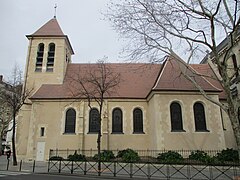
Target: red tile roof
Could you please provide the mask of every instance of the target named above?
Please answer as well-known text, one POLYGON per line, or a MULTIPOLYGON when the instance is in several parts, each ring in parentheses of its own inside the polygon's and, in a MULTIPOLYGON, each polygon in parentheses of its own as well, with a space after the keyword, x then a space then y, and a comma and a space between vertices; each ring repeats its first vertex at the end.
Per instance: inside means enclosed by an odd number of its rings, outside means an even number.
POLYGON ((60 27, 56 18, 54 18, 50 20, 40 28, 34 33, 33 32, 32 36, 64 36, 64 34, 60 27))
MULTIPOLYGON (((116 63, 105 64, 112 72, 120 74, 120 82, 118 86, 114 90, 111 94, 107 95, 107 98, 146 98, 154 84, 161 68, 161 64, 139 64, 141 63, 133 64, 126 64, 128 63, 120 64, 116 63)), ((87 73, 89 69, 94 70, 97 66, 97 64, 68 64, 67 70, 64 82, 62 85, 42 85, 40 89, 34 94, 32 98, 42 98, 46 99, 50 98, 71 98, 77 89, 78 87, 72 88, 71 82, 71 77, 75 77, 79 75, 79 76, 84 77, 87 73)))
MULTIPOLYGON (((180 72, 180 68, 183 68, 183 66, 170 57, 163 65, 159 64, 148 64, 132 63, 128 64, 124 63, 120 64, 116 64, 112 63, 106 64, 106 67, 110 68, 113 73, 120 73, 120 83, 114 90, 111 94, 106 95, 106 98, 124 98, 143 99, 147 98, 147 97, 152 90, 157 91, 197 91, 197 89, 193 86, 191 82, 186 79, 180 72)), ((67 68, 66 75, 63 84, 57 85, 52 85, 48 84, 42 85, 40 89, 32 96, 32 99, 59 99, 74 98, 73 95, 77 91, 78 85, 74 83, 75 88, 71 83, 71 78, 79 77, 83 77, 87 75, 89 70, 93 70, 97 68, 97 64, 69 64, 67 68)), ((209 66, 205 64, 199 64, 197 65, 191 65, 191 71, 188 71, 188 74, 193 75, 196 80, 201 87, 206 91, 220 93, 222 90, 218 83, 214 81, 214 83, 203 77, 199 76, 192 72, 207 73, 211 70, 209 66), (209 71, 204 71, 206 67, 209 71)))
POLYGON ((192 64, 191 67, 201 74, 205 75, 205 80, 206 78, 209 82, 210 83, 217 88, 222 90, 219 95, 219 98, 222 99, 226 99, 226 94, 220 82, 218 81, 216 76, 214 72, 211 67, 207 64, 192 64))
POLYGON ((50 20, 41 27, 35 32, 31 35, 26 35, 27 38, 38 37, 61 37, 66 39, 66 41, 70 48, 71 52, 71 54, 74 54, 74 52, 68 37, 66 34, 65 36, 56 18, 54 18, 50 20))
POLYGON ((200 85, 203 90, 208 91, 221 91, 221 89, 219 89, 208 81, 202 76, 198 75, 201 72, 197 72, 193 67, 202 67, 202 64, 188 66, 185 62, 183 62, 180 60, 178 61, 172 58, 169 58, 164 64, 162 71, 159 77, 157 82, 153 88, 153 90, 161 90, 182 91, 198 91, 198 90, 194 85, 194 84, 184 77, 183 73, 185 73, 191 77, 194 78, 198 85, 200 85))

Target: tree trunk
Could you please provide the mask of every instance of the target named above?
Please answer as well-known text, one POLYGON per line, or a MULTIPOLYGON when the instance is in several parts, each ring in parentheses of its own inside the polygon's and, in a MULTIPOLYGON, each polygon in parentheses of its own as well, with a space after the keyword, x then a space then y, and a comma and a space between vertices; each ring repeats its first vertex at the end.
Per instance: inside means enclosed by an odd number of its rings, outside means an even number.
POLYGON ((102 115, 103 99, 103 94, 101 94, 101 101, 99 107, 100 107, 99 120, 99 128, 97 141, 98 157, 98 174, 100 177, 101 173, 101 135, 102 137, 101 132, 101 127, 102 117, 101 119, 102 115))
POLYGON ((240 161, 240 127, 239 125, 240 121, 239 117, 240 118, 238 114, 238 110, 240 107, 239 107, 236 105, 235 107, 233 102, 229 102, 232 104, 229 107, 228 115, 230 119, 232 127, 236 142, 237 146, 237 147, 239 158, 240 161))
POLYGON ((100 128, 98 132, 97 144, 98 154, 98 174, 100 177, 101 171, 101 125, 100 128))
POLYGON ((2 137, 1 135, 0 142, 0 157, 2 154, 2 137))
POLYGON ((13 162, 13 166, 17 166, 17 159, 16 155, 15 140, 15 128, 16 122, 15 115, 13 115, 13 125, 12 132, 13 130, 12 137, 12 150, 13 162))

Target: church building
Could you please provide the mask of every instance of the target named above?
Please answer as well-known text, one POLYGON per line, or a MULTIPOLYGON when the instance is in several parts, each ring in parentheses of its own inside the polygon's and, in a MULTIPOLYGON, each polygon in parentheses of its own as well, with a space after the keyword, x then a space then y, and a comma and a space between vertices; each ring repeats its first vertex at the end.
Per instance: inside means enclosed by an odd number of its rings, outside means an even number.
MULTIPOLYGON (((219 150, 236 147, 233 133, 230 122, 226 114, 216 105, 204 98, 191 82, 180 74, 184 64, 169 56, 162 64, 144 63, 106 63, 106 66, 114 72, 120 74, 121 79, 116 89, 104 97, 101 127, 102 132, 101 149, 112 150, 122 150, 128 148, 139 150, 199 150, 219 150)), ((90 108, 86 99, 76 98, 71 94, 70 77, 81 75, 97 66, 94 64, 72 63, 71 58, 74 52, 68 37, 61 29, 56 18, 53 18, 32 34, 27 36, 29 43, 25 72, 24 89, 31 90, 31 95, 20 111, 18 117, 16 141, 17 141, 17 155, 21 159, 42 161, 48 159, 50 149, 71 150, 80 149, 84 150, 97 149, 96 115, 99 111, 99 107, 96 102, 92 102, 92 108, 90 108)), ((217 101, 225 101, 225 95, 220 84, 216 81, 197 75, 199 73, 208 74, 214 74, 212 70, 208 64, 192 64, 190 72, 197 82, 211 98, 217 101)))

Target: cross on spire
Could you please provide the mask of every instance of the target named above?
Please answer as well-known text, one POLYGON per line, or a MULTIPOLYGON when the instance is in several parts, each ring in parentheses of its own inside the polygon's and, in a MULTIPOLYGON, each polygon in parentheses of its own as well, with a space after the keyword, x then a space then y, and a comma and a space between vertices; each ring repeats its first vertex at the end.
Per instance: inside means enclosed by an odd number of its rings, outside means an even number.
POLYGON ((56 18, 56 14, 57 4, 55 4, 54 9, 55 9, 54 12, 54 18, 56 18))

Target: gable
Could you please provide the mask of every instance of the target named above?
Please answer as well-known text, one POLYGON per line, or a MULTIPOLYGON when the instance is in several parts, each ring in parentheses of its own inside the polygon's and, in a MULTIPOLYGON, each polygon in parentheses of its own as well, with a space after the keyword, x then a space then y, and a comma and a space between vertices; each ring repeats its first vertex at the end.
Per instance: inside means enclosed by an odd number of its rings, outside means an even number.
POLYGON ((178 61, 171 57, 165 62, 157 82, 156 83, 153 88, 153 90, 162 91, 198 91, 198 90, 186 77, 185 78, 183 73, 185 73, 196 81, 199 86, 204 90, 210 92, 218 92, 223 91, 212 84, 205 78, 204 74, 200 74, 204 72, 203 71, 199 72, 196 70, 199 68, 203 68, 203 69, 208 68, 210 68, 202 65, 203 64, 193 65, 188 65, 184 62, 178 61))

